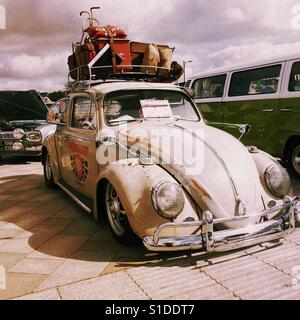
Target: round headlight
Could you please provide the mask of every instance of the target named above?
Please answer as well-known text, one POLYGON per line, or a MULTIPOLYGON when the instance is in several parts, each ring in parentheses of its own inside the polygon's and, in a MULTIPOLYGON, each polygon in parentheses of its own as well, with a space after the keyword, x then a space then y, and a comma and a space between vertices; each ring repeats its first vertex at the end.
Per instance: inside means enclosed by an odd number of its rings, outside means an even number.
POLYGON ((266 182, 269 189, 275 196, 281 197, 287 195, 291 187, 291 180, 289 175, 286 169, 285 169, 281 166, 277 164, 274 164, 269 166, 266 170, 265 175, 266 182))
POLYGON ((166 219, 173 220, 177 218, 179 214, 183 211, 185 203, 185 196, 183 191, 181 187, 177 184, 173 182, 164 180, 160 182, 153 188, 152 193, 152 199, 153 205, 156 210, 162 217, 166 219))
POLYGON ((23 129, 17 128, 19 129, 15 129, 13 132, 13 135, 15 139, 22 139, 25 135, 25 131, 23 129))

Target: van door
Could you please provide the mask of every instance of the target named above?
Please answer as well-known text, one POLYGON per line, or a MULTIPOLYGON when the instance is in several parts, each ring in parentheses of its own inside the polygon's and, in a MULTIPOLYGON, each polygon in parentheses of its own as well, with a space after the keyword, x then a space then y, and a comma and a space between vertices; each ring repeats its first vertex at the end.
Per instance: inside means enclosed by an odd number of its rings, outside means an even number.
POLYGON ((194 91, 194 99, 197 105, 208 125, 223 129, 224 119, 224 108, 223 99, 226 80, 227 76, 226 74, 222 74, 211 77, 203 78, 194 80, 192 84, 192 88, 194 91))
POLYGON ((281 104, 279 114, 279 149, 280 157, 285 157, 285 159, 292 172, 298 176, 300 176, 300 125, 299 127, 300 119, 300 59, 296 60, 288 61, 284 80, 281 104))
POLYGON ((284 63, 279 63, 275 65, 268 66, 236 72, 232 74, 228 92, 228 96, 224 99, 225 103, 224 124, 224 130, 238 138, 240 137, 239 126, 242 124, 249 124, 251 128, 250 132, 242 138, 242 143, 249 146, 255 146, 275 156, 278 154, 278 112, 280 104, 280 89, 284 67, 284 63))

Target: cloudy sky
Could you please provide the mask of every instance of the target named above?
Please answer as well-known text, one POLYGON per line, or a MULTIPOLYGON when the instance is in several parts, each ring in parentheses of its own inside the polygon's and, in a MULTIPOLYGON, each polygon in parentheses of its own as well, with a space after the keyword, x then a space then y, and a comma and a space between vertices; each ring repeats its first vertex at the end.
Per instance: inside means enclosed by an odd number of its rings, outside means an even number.
POLYGON ((300 0, 270 0, 266 1, 252 0, 209 0, 93 0, 0 0, 0 57, 0 90, 24 90, 33 88, 44 91, 59 90, 63 88, 67 78, 67 57, 71 52, 71 43, 79 41, 81 37, 81 19, 78 12, 88 9, 92 6, 101 6, 103 10, 96 13, 102 24, 115 24, 124 28, 131 40, 158 43, 165 43, 176 47, 175 59, 179 61, 192 60, 187 69, 189 75, 228 64, 241 62, 269 56, 296 52, 300 52, 300 0), (6 29, 2 29, 3 23, 2 6, 6 11, 6 29))

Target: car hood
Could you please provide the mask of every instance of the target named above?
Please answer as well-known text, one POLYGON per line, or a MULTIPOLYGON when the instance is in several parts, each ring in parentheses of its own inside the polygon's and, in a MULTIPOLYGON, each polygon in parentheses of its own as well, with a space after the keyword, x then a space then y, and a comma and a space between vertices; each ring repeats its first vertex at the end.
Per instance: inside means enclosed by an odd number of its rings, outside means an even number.
POLYGON ((5 123, 12 121, 26 121, 41 120, 46 119, 47 112, 48 110, 43 100, 37 91, 32 90, 30 91, 4 91, 0 92, 0 122, 5 123))
POLYGON ((129 125, 118 130, 122 141, 127 140, 127 144, 133 148, 137 145, 141 146, 140 150, 143 152, 151 148, 151 156, 160 161, 160 165, 172 175, 176 180, 182 184, 203 211, 210 210, 216 218, 220 218, 253 214, 264 209, 261 197, 261 186, 258 171, 252 158, 245 146, 232 136, 222 131, 208 126, 183 122, 178 122, 177 124, 147 125, 129 125), (179 147, 175 153, 173 148, 178 144, 183 146, 183 153, 179 147), (195 157, 191 161, 185 162, 188 157, 195 157), (198 149, 198 153, 193 155, 194 149, 198 149))

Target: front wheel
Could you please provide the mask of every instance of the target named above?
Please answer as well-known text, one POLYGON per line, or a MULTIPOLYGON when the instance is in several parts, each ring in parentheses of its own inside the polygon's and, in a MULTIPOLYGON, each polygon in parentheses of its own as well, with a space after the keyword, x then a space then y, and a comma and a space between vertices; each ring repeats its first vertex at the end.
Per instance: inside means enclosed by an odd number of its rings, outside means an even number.
POLYGON ((52 170, 51 159, 50 155, 48 153, 45 155, 44 168, 44 179, 46 184, 48 188, 53 189, 57 186, 55 184, 54 182, 52 170))
POLYGON ((300 139, 296 139, 298 140, 293 141, 289 146, 287 154, 287 163, 288 169, 291 175, 299 179, 300 179, 300 139))
POLYGON ((128 220, 126 213, 119 197, 117 193, 112 184, 108 183, 106 187, 105 196, 105 205, 108 221, 110 225, 112 231, 117 240, 123 244, 128 245, 134 245, 138 243, 138 239, 131 227, 128 220))

